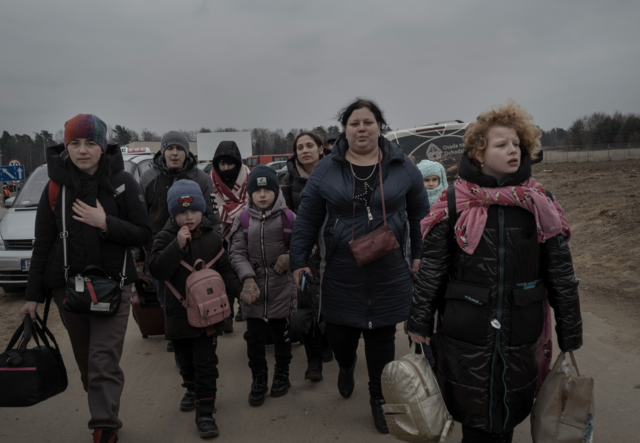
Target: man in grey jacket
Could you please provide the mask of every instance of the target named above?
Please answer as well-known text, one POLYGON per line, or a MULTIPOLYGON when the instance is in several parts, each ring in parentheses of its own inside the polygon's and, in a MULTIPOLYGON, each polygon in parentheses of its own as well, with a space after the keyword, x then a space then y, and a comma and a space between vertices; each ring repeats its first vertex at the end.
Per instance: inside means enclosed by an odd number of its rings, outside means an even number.
MULTIPOLYGON (((140 182, 145 198, 147 210, 150 218, 153 238, 163 229, 170 217, 167 204, 167 192, 174 182, 183 179, 195 181, 199 186, 203 194, 206 204, 206 211, 204 215, 208 218, 216 230, 220 233, 220 218, 213 205, 214 197, 213 183, 209 175, 197 167, 197 161, 194 155, 189 151, 189 141, 183 133, 176 131, 170 131, 163 136, 161 142, 161 150, 156 153, 153 160, 153 166, 142 175, 140 182)), ((160 305, 164 306, 164 285, 154 279, 160 305)), ((150 257, 152 243, 145 250, 146 256, 150 257)), ((168 343, 168 350, 172 349, 171 342, 168 343)))

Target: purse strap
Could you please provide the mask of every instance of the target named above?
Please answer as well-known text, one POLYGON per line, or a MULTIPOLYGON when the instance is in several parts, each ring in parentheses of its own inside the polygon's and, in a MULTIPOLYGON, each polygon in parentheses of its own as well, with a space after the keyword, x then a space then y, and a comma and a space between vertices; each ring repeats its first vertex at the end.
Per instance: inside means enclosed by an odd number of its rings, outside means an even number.
MULTIPOLYGON (((68 280, 69 267, 68 263, 67 252, 67 241, 68 233, 66 225, 66 185, 62 185, 62 221, 63 229, 59 236, 63 239, 63 266, 65 273, 65 281, 68 280)), ((120 283, 120 290, 124 285, 126 278, 126 267, 128 251, 128 247, 125 247, 123 267, 121 273, 119 274, 121 278, 120 283)), ((46 315, 45 320, 46 322, 46 315)))
MULTIPOLYGON (((378 158, 379 174, 381 194, 383 214, 383 218, 384 226, 387 226, 387 222, 385 202, 384 192, 383 185, 383 179, 381 165, 381 151, 379 148, 378 154, 378 158)), ((351 241, 355 240, 354 239, 355 210, 356 206, 355 199, 353 202, 352 226, 352 237, 351 241)), ((355 181, 355 176, 354 179, 355 181)), ((373 193, 372 196, 373 198, 373 193)))

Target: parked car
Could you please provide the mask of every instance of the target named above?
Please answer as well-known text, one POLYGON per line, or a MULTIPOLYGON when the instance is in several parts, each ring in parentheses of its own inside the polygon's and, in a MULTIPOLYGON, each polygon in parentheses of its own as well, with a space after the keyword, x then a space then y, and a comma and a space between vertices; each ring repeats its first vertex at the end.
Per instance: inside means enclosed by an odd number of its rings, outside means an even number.
POLYGON ((139 182, 141 177, 144 172, 152 167, 154 154, 149 148, 132 148, 122 147, 121 150, 125 166, 125 170, 128 172, 139 182))
POLYGON ((209 175, 210 174, 212 169, 213 169, 213 163, 210 161, 206 162, 202 162, 197 164, 197 167, 202 170, 207 174, 209 175))
POLYGON ((260 155, 251 156, 247 158, 246 164, 249 168, 251 170, 255 167, 260 164, 268 165, 269 163, 276 162, 285 162, 294 154, 290 153, 285 154, 260 155))
POLYGON ((9 209, 0 223, 0 286, 6 292, 20 292, 27 286, 27 279, 35 237, 35 223, 37 208, 44 188, 49 181, 46 163, 40 166, 33 171, 16 197, 8 198, 4 205, 9 209))
POLYGON ((278 171, 286 167, 286 160, 284 161, 276 161, 266 164, 266 166, 270 167, 275 170, 278 171))

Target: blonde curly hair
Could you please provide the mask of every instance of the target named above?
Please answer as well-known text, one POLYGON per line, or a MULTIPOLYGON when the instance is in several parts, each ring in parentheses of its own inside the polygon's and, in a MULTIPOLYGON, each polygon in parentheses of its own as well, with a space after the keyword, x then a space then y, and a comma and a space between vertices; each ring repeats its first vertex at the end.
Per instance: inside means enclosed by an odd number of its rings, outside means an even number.
POLYGON ((464 135, 463 140, 467 148, 466 155, 479 167, 479 163, 475 156, 479 151, 483 151, 487 146, 487 133, 490 128, 496 126, 501 126, 511 128, 515 130, 520 140, 520 149, 528 152, 532 160, 536 158, 536 155, 539 150, 539 141, 541 134, 540 129, 532 122, 533 118, 524 108, 509 98, 506 104, 494 106, 489 110, 482 112, 477 118, 475 122, 469 124, 464 135))

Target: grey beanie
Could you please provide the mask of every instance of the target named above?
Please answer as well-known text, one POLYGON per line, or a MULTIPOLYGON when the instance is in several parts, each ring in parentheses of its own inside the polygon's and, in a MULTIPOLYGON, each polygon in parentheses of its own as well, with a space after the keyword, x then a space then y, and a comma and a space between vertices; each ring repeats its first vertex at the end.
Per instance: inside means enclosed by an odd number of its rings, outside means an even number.
POLYGON ((182 147, 188 156, 190 151, 189 148, 189 142, 187 138, 183 133, 176 131, 170 131, 163 135, 161 142, 161 151, 163 156, 166 148, 172 145, 176 145, 182 147))
POLYGON ((187 210, 199 211, 205 214, 206 210, 206 203, 199 185, 195 181, 184 179, 182 179, 175 182, 168 191, 167 196, 167 200, 168 208, 171 218, 175 218, 179 214, 187 210))

